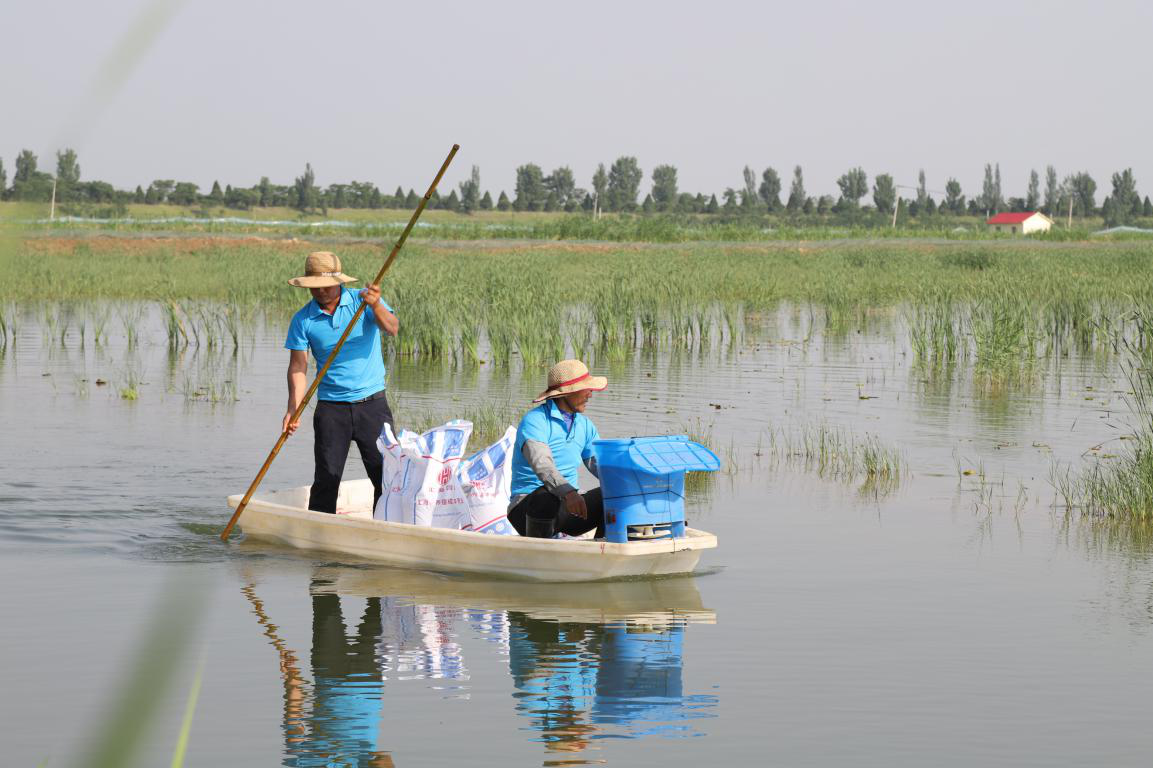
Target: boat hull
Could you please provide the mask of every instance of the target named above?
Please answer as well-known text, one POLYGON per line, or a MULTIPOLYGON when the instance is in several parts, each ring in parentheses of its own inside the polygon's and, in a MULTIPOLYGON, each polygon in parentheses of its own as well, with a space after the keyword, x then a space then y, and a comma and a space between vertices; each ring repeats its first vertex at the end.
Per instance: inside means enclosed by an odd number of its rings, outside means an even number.
MULTIPOLYGON (((337 516, 307 510, 307 487, 267 493, 251 499, 239 523, 245 534, 253 539, 278 542, 302 549, 340 553, 393 566, 452 573, 476 573, 505 578, 561 582, 606 580, 692 573, 705 549, 714 548, 718 542, 713 534, 689 528, 683 538, 621 543, 580 539, 540 539, 486 534, 374 520, 369 512, 372 490, 368 480, 354 480, 342 484, 337 516)), ((236 508, 243 496, 229 496, 229 506, 236 508)))

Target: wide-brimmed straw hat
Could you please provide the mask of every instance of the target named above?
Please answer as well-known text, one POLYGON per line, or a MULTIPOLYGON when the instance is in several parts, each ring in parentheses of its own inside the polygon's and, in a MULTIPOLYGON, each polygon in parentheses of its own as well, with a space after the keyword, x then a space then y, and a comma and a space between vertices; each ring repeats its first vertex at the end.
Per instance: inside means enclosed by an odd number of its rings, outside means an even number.
POLYGON ((333 252, 311 252, 306 259, 304 276, 289 279, 289 284, 297 287, 314 288, 327 287, 354 282, 358 279, 342 273, 340 260, 333 252))
POLYGON ((584 363, 575 359, 560 361, 550 369, 548 375, 548 388, 532 402, 542 402, 543 400, 562 396, 585 390, 600 391, 607 387, 607 377, 592 376, 584 363))

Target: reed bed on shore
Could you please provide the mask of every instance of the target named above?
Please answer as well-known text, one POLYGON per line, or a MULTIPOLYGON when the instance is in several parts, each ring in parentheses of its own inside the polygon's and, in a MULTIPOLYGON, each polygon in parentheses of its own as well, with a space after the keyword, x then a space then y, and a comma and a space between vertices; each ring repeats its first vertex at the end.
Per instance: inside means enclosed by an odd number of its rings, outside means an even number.
MULTIPOLYGON (((1015 290, 1035 304, 1063 301, 1076 314, 1091 300, 1150 297, 1153 281, 1148 265, 1153 255, 1153 243, 1029 243, 996 241, 977 243, 728 243, 672 244, 505 241, 467 243, 411 242, 385 281, 386 298, 399 297, 401 291, 423 298, 431 286, 444 305, 475 304, 512 294, 522 306, 533 288, 549 288, 549 294, 532 297, 564 304, 591 303, 590 290, 605 301, 673 309, 678 301, 696 305, 704 301, 765 307, 783 300, 808 301, 827 307, 878 306, 924 301, 947 289, 956 300, 973 301, 998 290, 1015 290), (976 268, 966 265, 988 258, 987 266, 976 268)), ((380 245, 360 242, 307 242, 231 238, 135 238, 101 237, 88 239, 45 238, 24 240, 0 258, 21 260, 22 268, 9 270, 0 297, 11 300, 62 299, 214 300, 284 308, 296 307, 305 291, 290 289, 284 281, 298 273, 306 253, 323 247, 340 253, 346 271, 365 280, 376 272, 388 249, 380 245)))
MULTIPOLYGON (((940 243, 682 244, 674 245, 550 242, 412 242, 382 287, 401 319, 401 336, 388 341, 390 353, 427 359, 505 365, 516 359, 535 367, 570 354, 622 361, 639 349, 676 350, 730 349, 743 342, 763 317, 785 301, 814 308, 827 336, 860 330, 882 308, 905 315, 913 357, 930 371, 967 363, 992 385, 1028 381, 1035 361, 1049 356, 1117 348, 1120 341, 1148 330, 1117 319, 1153 298, 1153 244, 1134 242, 1104 243, 940 243)), ((161 307, 168 347, 238 348, 258 315, 280 324, 308 298, 284 283, 299 270, 304 254, 319 247, 339 250, 346 271, 365 279, 377 271, 385 250, 369 243, 324 244, 250 239, 102 238, 79 240, 44 238, 21 241, 17 250, 26 268, 10 271, 0 295, 6 305, 58 306, 41 318, 46 342, 62 343, 75 338, 106 339, 108 322, 86 309, 108 301, 129 348, 140 342, 137 306, 148 301, 161 307)), ((11 311, 0 322, 12 327, 11 311)))
MULTIPOLYGON (((437 210, 427 211, 411 234, 414 239, 462 240, 515 239, 674 243, 710 241, 732 242, 841 239, 898 240, 929 237, 957 241, 1005 240, 1006 236, 989 232, 981 217, 950 217, 916 222, 914 226, 893 229, 884 215, 779 217, 775 216, 669 214, 649 215, 608 214, 594 220, 589 214, 481 212, 466 216, 437 210)), ((394 238, 406 223, 412 211, 355 209, 331 210, 327 216, 302 214, 292 209, 257 209, 245 213, 221 208, 180 209, 176 206, 132 206, 129 216, 63 216, 53 221, 38 217, 35 207, 21 211, 25 216, 10 223, 21 230, 60 234, 148 234, 163 233, 179 235, 238 234, 290 237, 394 238)), ((1038 239, 1086 239, 1100 220, 1071 231, 1063 230, 1033 236, 1038 239)), ((0 204, 0 216, 21 212, 4 209, 12 204, 0 204)))

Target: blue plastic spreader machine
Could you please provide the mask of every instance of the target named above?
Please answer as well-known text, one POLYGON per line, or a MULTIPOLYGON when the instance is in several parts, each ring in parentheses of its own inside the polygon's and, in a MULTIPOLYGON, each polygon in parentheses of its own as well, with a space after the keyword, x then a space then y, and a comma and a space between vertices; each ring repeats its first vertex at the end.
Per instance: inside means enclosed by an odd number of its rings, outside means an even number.
POLYGON ((685 536, 684 485, 686 471, 714 471, 720 468, 720 459, 706 447, 681 435, 594 440, 593 445, 604 502, 605 528, 607 541, 622 543, 631 540, 648 540, 656 538, 681 537, 685 536))

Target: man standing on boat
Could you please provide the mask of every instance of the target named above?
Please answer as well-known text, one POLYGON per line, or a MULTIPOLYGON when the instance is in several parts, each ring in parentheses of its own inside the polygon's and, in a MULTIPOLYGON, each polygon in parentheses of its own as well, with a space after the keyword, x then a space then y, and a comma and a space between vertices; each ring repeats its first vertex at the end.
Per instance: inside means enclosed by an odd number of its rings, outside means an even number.
POLYGON ((606 389, 608 379, 591 375, 586 365, 578 360, 565 360, 556 364, 548 373, 547 389, 533 401, 542 404, 526 413, 519 424, 512 462, 512 484, 508 520, 521 535, 552 537, 557 531, 574 537, 595 528, 599 537, 604 535, 603 500, 599 487, 584 494, 579 493, 579 466, 583 463, 593 475, 597 474, 591 443, 599 437, 596 427, 584 414, 592 392, 606 389))
POLYGON ((370 311, 364 312, 320 383, 317 393, 318 400, 313 419, 315 471, 308 507, 318 512, 335 513, 339 487, 351 441, 356 443, 374 490, 373 509, 381 494, 382 458, 376 443, 384 423, 392 424, 392 415, 385 395, 386 379, 381 333, 395 336, 400 325, 392 308, 381 299, 379 287, 371 284, 357 293, 344 286, 357 280, 342 273, 340 259, 331 252, 313 252, 306 258, 305 275, 289 280, 290 285, 310 289, 312 299, 293 316, 284 347, 291 352, 287 374, 288 402, 281 429, 293 434, 300 423, 291 421, 307 390, 308 349, 321 366, 326 361, 362 301, 370 311))

